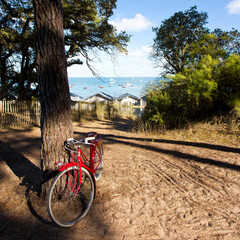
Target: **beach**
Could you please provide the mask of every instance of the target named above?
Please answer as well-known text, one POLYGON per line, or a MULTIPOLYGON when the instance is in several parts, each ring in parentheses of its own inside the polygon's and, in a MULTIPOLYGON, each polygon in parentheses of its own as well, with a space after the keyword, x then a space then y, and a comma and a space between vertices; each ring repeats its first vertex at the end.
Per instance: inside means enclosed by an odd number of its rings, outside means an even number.
POLYGON ((104 144, 103 167, 104 169, 101 178, 97 183, 97 195, 87 216, 71 228, 66 229, 53 226, 48 215, 46 202, 40 199, 35 191, 36 185, 40 171, 40 129, 35 127, 24 129, 1 130, 0 139, 0 210, 0 235, 2 240, 17 239, 24 239, 93 240, 176 240, 197 239, 201 240, 240 239, 240 212, 239 201, 240 189, 239 182, 240 178, 239 173, 240 168, 239 143, 221 142, 218 138, 208 139, 204 141, 187 139, 182 136, 154 136, 143 134, 137 134, 130 131, 131 121, 120 119, 116 121, 107 120, 97 121, 85 121, 80 124, 74 123, 75 138, 79 139, 85 133, 93 130, 98 132, 102 138, 104 144))

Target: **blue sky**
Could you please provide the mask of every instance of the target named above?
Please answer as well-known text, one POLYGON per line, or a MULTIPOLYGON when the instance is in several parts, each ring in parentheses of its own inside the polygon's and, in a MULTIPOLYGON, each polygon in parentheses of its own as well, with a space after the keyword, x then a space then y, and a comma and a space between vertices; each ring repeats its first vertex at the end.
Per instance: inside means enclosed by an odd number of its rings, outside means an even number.
MULTIPOLYGON (((113 59, 108 55, 104 53, 98 53, 99 59, 95 58, 92 64, 102 77, 157 77, 161 69, 155 69, 152 62, 149 58, 149 56, 155 35, 152 31, 152 27, 158 27, 161 25, 162 21, 174 15, 175 12, 188 10, 192 6, 196 5, 199 12, 208 12, 208 23, 206 26, 211 30, 218 28, 225 30, 230 30, 234 28, 240 31, 240 0, 117 0, 117 9, 114 10, 114 14, 110 20, 112 24, 116 26, 119 31, 123 30, 132 36, 128 48, 128 55, 119 54, 113 59)), ((67 69, 69 77, 92 77, 91 71, 87 68, 86 64, 80 66, 75 65, 67 69)))

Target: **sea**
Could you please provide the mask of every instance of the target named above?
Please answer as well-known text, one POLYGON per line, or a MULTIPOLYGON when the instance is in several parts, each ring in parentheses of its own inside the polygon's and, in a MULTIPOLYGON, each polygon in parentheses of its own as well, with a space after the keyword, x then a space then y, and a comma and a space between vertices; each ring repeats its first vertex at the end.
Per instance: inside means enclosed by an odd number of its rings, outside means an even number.
POLYGON ((69 82, 70 92, 76 94, 84 99, 100 92, 107 94, 113 97, 118 97, 123 94, 128 93, 138 97, 144 96, 144 89, 148 84, 152 84, 156 79, 155 77, 113 77, 115 78, 108 77, 104 77, 100 79, 95 77, 79 77, 77 78, 69 78, 69 82))

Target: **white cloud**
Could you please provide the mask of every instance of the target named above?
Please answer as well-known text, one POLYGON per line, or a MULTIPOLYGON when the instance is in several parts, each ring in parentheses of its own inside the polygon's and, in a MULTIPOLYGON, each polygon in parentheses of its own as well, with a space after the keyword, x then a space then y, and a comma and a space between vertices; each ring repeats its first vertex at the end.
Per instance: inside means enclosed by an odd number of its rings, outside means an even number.
POLYGON ((126 19, 128 18, 121 18, 123 19, 118 18, 115 20, 109 22, 113 25, 116 26, 117 30, 120 31, 128 31, 139 32, 147 29, 153 25, 154 24, 141 14, 136 14, 134 18, 126 19))
POLYGON ((229 13, 231 14, 235 14, 239 15, 238 14, 240 15, 240 0, 234 0, 230 1, 228 5, 225 7, 227 8, 229 13))
POLYGON ((139 57, 143 56, 143 51, 141 50, 129 50, 128 52, 128 56, 135 57, 139 57))
POLYGON ((136 50, 130 49, 128 51, 128 56, 135 57, 140 57, 149 55, 153 51, 151 46, 142 46, 141 48, 136 50))
POLYGON ((153 50, 152 46, 142 46, 142 49, 145 53, 149 54, 153 52, 153 50))

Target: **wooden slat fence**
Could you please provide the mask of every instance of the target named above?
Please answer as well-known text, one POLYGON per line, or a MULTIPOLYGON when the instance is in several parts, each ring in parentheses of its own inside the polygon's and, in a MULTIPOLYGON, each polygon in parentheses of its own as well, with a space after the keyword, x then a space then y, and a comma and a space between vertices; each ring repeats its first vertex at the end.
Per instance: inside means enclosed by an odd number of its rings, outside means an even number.
MULTIPOLYGON (((0 128, 11 127, 19 127, 33 125, 40 126, 40 116, 41 118, 40 101, 0 101, 0 128)), ((129 117, 140 116, 143 111, 144 107, 142 106, 135 106, 131 104, 121 104, 117 102, 115 103, 98 103, 76 102, 72 102, 72 108, 73 120, 78 121, 83 118, 88 119, 96 118, 101 119, 115 117, 129 117)))
POLYGON ((73 116, 73 120, 78 121, 82 119, 82 118, 87 119, 96 118, 100 119, 116 117, 131 117, 133 118, 137 116, 141 116, 144 110, 145 106, 137 106, 130 104, 122 104, 119 102, 109 103, 111 102, 105 103, 97 102, 93 103, 81 102, 75 102, 72 106, 73 116))
POLYGON ((20 126, 35 125, 40 126, 40 105, 39 101, 0 101, 0 127, 13 127, 20 126))

